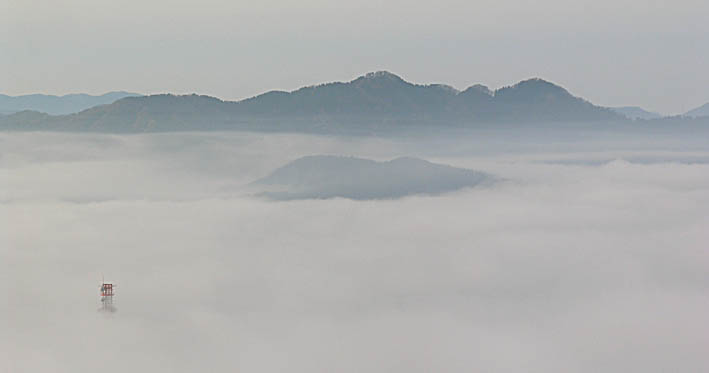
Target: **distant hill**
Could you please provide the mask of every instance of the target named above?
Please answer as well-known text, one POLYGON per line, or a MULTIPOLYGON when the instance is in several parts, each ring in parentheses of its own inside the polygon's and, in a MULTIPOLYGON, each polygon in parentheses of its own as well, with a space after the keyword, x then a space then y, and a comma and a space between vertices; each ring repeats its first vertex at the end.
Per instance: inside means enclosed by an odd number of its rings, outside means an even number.
POLYGON ((622 107, 611 107, 610 109, 630 119, 639 119, 648 120, 661 118, 663 117, 661 114, 644 110, 643 108, 635 106, 626 106, 622 107))
POLYGON ((460 91, 443 84, 415 85, 389 72, 377 72, 367 74, 349 82, 338 82, 306 87, 291 92, 273 91, 238 102, 223 101, 212 97, 195 95, 156 95, 140 97, 126 97, 111 104, 94 107, 75 114, 47 117, 33 116, 31 123, 27 122, 28 113, 0 118, 0 130, 29 130, 33 129, 71 131, 135 132, 190 130, 218 130, 233 129, 299 131, 328 131, 334 128, 359 129, 398 128, 415 124, 467 126, 485 123, 559 123, 624 121, 623 116, 609 109, 596 106, 571 94, 562 87, 540 79, 531 79, 493 91, 482 85, 476 85, 460 91))
POLYGON ((60 96, 36 94, 17 96, 0 95, 0 114, 10 114, 27 110, 41 112, 53 115, 61 115, 79 112, 94 106, 108 104, 112 103, 122 98, 134 96, 140 96, 139 94, 119 91, 121 92, 111 92, 98 96, 94 96, 86 94, 71 94, 60 96))
POLYGON ((709 116, 709 103, 705 104, 692 110, 688 111, 685 115, 691 117, 698 117, 709 116))
POLYGON ((439 194, 494 181, 493 177, 485 173, 438 164, 415 158, 405 157, 385 162, 349 157, 320 155, 300 158, 276 170, 266 177, 251 184, 261 190, 260 194, 275 199, 319 199, 339 197, 355 199, 392 199, 414 194, 439 194))

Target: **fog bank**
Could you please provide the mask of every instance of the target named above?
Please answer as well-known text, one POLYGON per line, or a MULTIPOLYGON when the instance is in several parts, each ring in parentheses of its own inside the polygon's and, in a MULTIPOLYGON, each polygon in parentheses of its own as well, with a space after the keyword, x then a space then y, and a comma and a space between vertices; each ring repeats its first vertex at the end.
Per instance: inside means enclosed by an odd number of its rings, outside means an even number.
POLYGON ((709 152, 677 152, 674 146, 610 151, 602 144, 582 144, 577 152, 553 147, 516 153, 471 148, 467 139, 448 139, 444 148, 433 140, 414 143, 389 139, 345 138, 255 134, 71 135, 41 134, 0 134, 0 291, 0 371, 201 371, 234 370, 270 372, 360 371, 623 372, 707 371, 709 342, 709 257, 706 250, 709 213, 709 152), (467 189, 439 196, 412 196, 396 200, 356 201, 347 199, 272 201, 249 197, 239 189, 295 158, 315 154, 336 154, 382 160, 408 155, 497 175, 505 180, 490 187, 467 189), (109 317, 97 313, 100 274, 116 283, 116 313, 109 317))

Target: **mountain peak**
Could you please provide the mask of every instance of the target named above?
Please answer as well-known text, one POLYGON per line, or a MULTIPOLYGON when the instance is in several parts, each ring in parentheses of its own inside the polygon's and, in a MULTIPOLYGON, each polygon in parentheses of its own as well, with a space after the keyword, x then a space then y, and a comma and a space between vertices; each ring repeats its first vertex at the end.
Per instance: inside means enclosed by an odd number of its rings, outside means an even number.
POLYGON ((528 88, 541 89, 553 90, 562 91, 568 93, 567 90, 562 87, 551 82, 537 77, 527 79, 519 82, 511 87, 515 89, 524 89, 528 88))
POLYGON ((521 81, 511 86, 501 88, 495 91, 495 97, 506 100, 518 100, 541 99, 547 100, 553 97, 567 99, 574 99, 574 96, 570 94, 567 90, 560 86, 540 78, 533 78, 521 81))
POLYGON ((385 84, 387 83, 408 84, 407 82, 397 75, 387 71, 377 71, 375 72, 370 72, 353 80, 351 83, 356 84, 385 84))
POLYGON ((399 80, 403 80, 402 78, 397 75, 390 72, 389 71, 381 70, 382 71, 370 72, 365 74, 364 77, 366 79, 382 79, 399 80))
POLYGON ((481 84, 476 84, 474 85, 469 87, 462 92, 467 94, 476 93, 480 93, 489 96, 493 96, 494 94, 495 93, 486 86, 481 84))

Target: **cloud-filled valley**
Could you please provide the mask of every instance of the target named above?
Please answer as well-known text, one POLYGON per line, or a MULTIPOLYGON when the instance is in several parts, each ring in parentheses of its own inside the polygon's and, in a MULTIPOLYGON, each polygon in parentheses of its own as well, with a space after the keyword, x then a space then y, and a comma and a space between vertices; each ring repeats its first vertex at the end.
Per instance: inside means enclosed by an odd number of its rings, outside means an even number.
POLYGON ((709 150, 700 144, 679 152, 675 143, 645 145, 599 140, 547 144, 517 139, 524 146, 476 147, 476 138, 405 138, 332 137, 279 134, 197 132, 141 135, 0 133, 0 294, 0 360, 7 371, 164 371, 359 372, 363 371, 628 372, 704 371, 708 369, 709 321, 707 232, 709 228, 709 150), (299 157, 318 154, 342 155, 385 161, 406 155, 497 176, 501 181, 483 188, 466 188, 437 196, 417 195, 391 200, 353 200, 344 198, 278 201, 254 197, 241 188, 299 157), (97 314, 100 275, 117 283, 115 315, 97 314))

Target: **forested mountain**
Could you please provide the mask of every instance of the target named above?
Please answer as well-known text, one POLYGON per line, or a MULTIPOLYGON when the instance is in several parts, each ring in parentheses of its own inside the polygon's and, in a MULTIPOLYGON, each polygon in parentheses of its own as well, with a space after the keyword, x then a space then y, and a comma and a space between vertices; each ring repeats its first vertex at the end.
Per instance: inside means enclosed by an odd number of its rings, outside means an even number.
POLYGON ((458 92, 453 88, 443 85, 418 85, 407 82, 395 75, 387 72, 376 72, 367 74, 347 83, 338 82, 302 88, 292 92, 271 92, 239 102, 237 112, 245 114, 262 116, 266 115, 279 116, 299 116, 338 115, 410 117, 440 115, 458 92))
POLYGON ((619 115, 607 109, 595 106, 579 98, 573 96, 563 88, 541 79, 530 79, 509 87, 505 87, 493 92, 484 86, 477 85, 460 92, 449 86, 440 84, 420 85, 410 83, 393 74, 386 72, 368 73, 348 83, 334 83, 302 88, 293 92, 271 92, 236 103, 236 112, 243 115, 283 117, 351 116, 362 117, 439 120, 484 121, 522 120, 529 121, 552 120, 564 120, 581 121, 619 119, 619 115))
POLYGON ((440 84, 419 85, 408 82, 389 72, 376 72, 367 74, 349 82, 337 82, 302 88, 292 92, 274 91, 237 102, 223 101, 212 97, 195 95, 158 95, 123 98, 111 104, 94 107, 75 114, 59 116, 47 116, 25 112, 0 118, 0 128, 7 130, 51 130, 129 132, 226 129, 315 130, 337 127, 356 128, 361 125, 382 127, 403 126, 412 124, 469 126, 484 123, 510 123, 521 124, 545 122, 602 122, 626 120, 623 116, 609 109, 600 107, 572 95, 562 87, 540 79, 531 79, 493 91, 482 85, 475 85, 462 91, 440 84))

